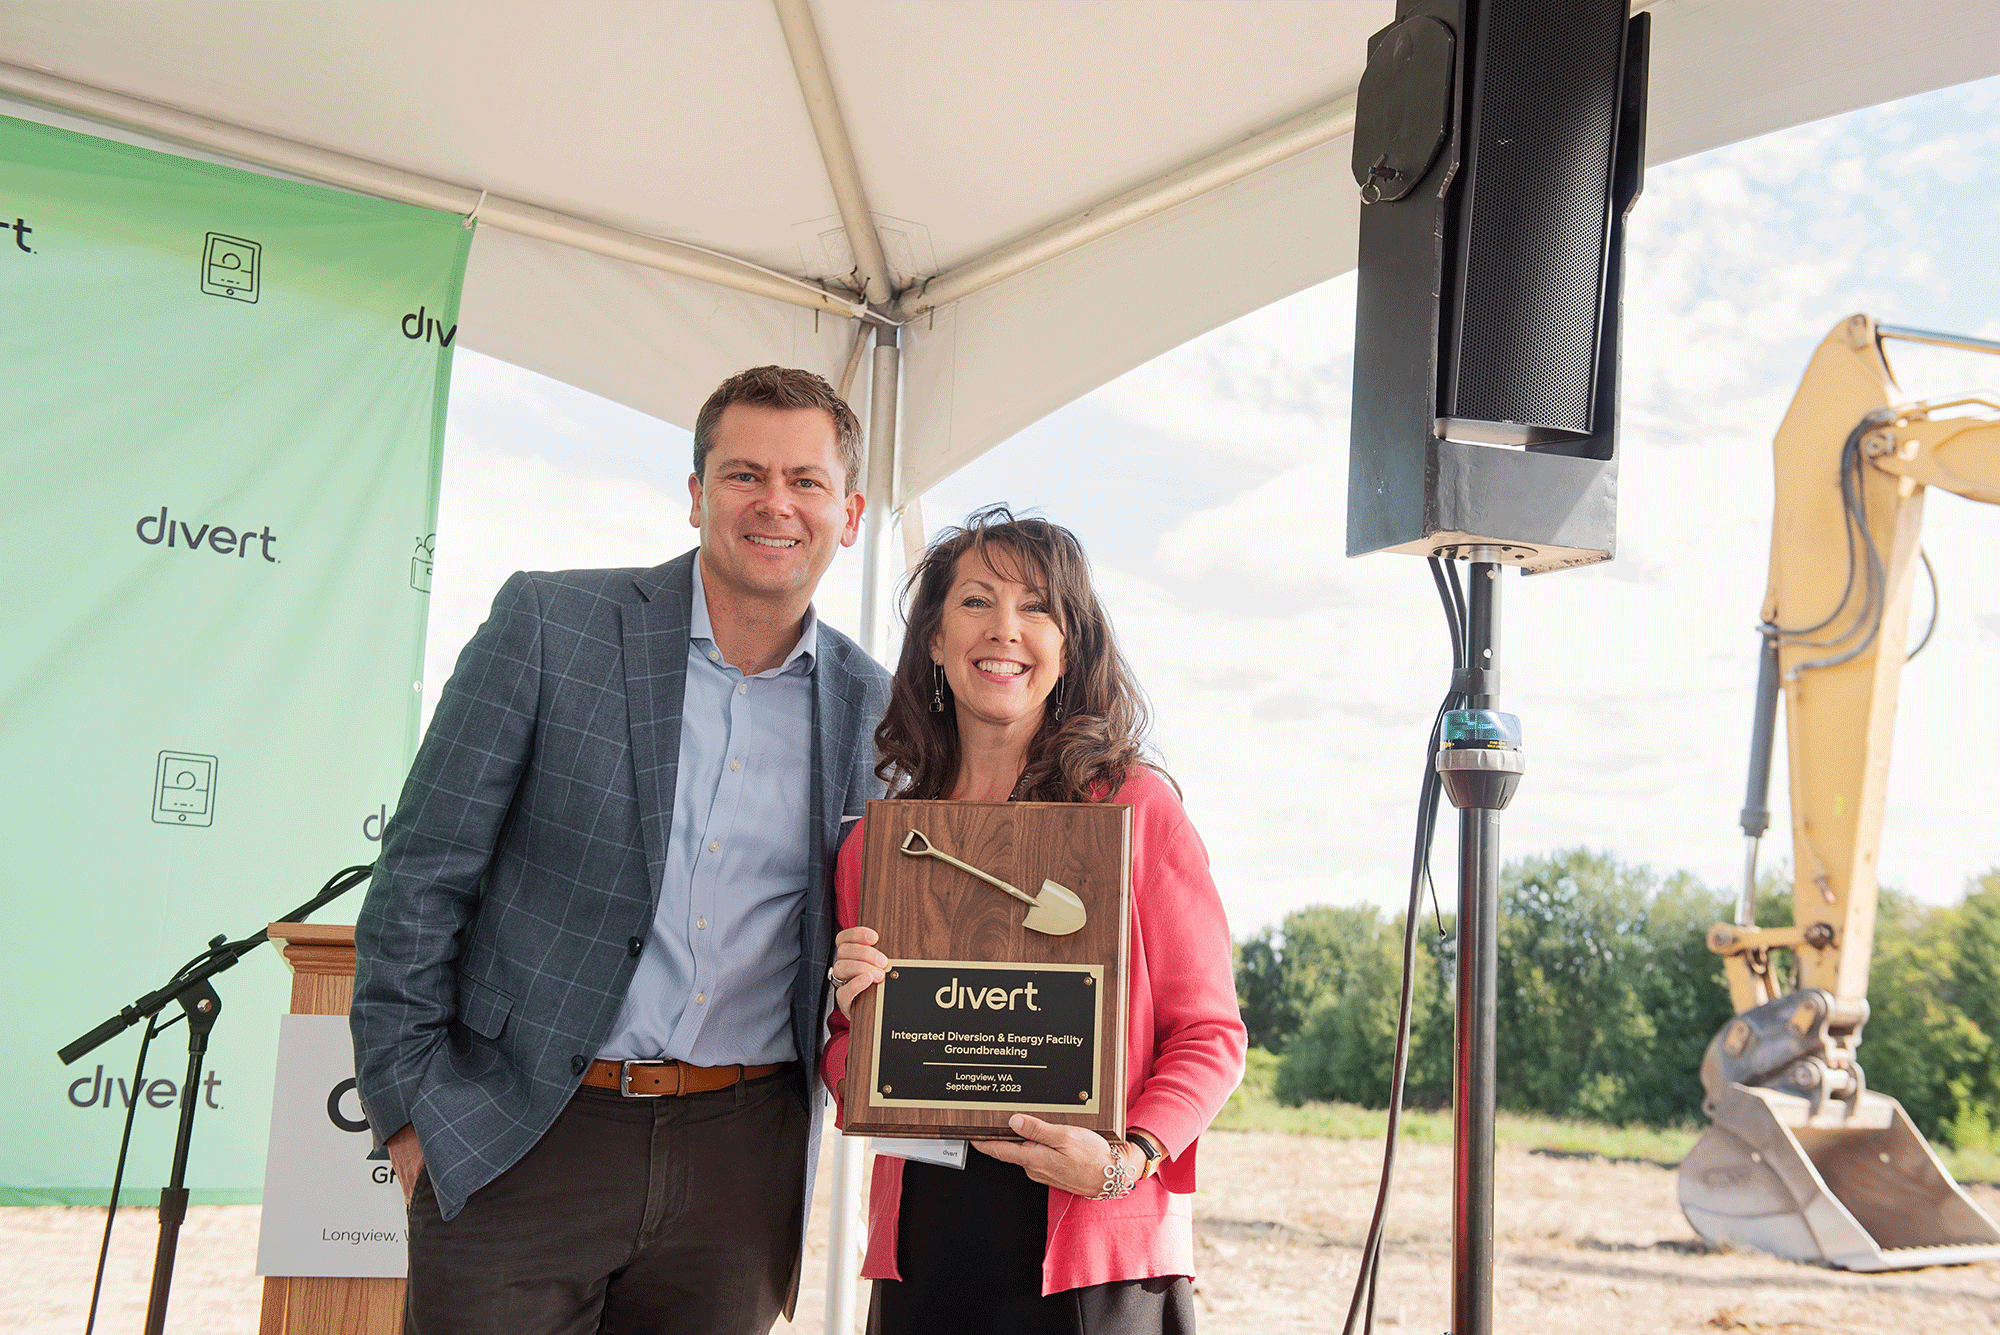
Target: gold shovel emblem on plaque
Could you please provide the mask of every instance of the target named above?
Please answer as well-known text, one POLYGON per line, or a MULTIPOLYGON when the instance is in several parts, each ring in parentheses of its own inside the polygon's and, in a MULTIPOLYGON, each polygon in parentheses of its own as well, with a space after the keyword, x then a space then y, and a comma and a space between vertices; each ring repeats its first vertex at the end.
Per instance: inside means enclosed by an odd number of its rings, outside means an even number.
POLYGON ((1087 920, 1087 911, 1083 902, 1074 892, 1054 881, 1045 879, 1038 895, 1031 895, 1004 881, 941 851, 920 831, 911 828, 900 847, 904 855, 935 858, 961 870, 1030 906, 1021 924, 1030 930, 1053 936, 1069 935, 1082 928, 1087 920))

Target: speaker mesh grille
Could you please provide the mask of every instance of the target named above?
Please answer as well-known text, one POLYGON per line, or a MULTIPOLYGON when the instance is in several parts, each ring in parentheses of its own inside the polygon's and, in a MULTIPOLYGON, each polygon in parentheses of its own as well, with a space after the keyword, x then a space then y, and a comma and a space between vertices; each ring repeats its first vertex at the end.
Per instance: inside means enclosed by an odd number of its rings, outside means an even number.
POLYGON ((1608 223, 1607 194, 1618 105, 1618 81, 1626 5, 1599 0, 1503 0, 1483 7, 1484 20, 1469 186, 1461 334, 1451 416, 1581 433, 1590 431, 1601 289, 1608 223))

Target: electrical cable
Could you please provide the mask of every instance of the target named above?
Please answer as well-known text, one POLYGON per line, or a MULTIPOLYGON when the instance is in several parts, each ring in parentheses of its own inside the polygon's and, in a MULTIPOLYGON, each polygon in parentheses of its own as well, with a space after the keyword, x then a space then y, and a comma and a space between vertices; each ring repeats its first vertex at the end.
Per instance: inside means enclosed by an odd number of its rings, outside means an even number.
MULTIPOLYGON (((1459 680, 1458 674, 1469 665, 1465 594, 1455 564, 1432 557, 1429 561, 1434 582, 1439 590, 1451 639, 1454 682, 1459 680)), ((1443 939, 1448 935, 1442 923, 1441 908, 1427 853, 1424 862, 1424 878, 1430 892, 1439 938, 1443 939)), ((1458 695, 1455 686, 1434 720, 1431 748, 1433 754, 1438 747, 1437 731, 1444 712, 1454 706, 1453 701, 1458 695)), ((1423 834, 1425 849, 1429 849, 1434 828, 1423 834)), ((1433 801, 1431 817, 1434 826, 1435 805, 1433 801)))
POLYGON ((1928 646, 1938 625, 1939 617, 1939 587, 1934 568, 1928 557, 1927 552, 1919 547, 1919 557, 1928 578, 1931 592, 1932 606, 1929 623, 1923 636, 1917 645, 1906 654, 1905 662, 1912 660, 1928 646))
MULTIPOLYGON (((99 1306, 113 1228, 118 1209, 138 1101, 144 1081, 144 1071, 151 1042, 161 1032, 185 1018, 184 1012, 163 1022, 156 1016, 150 1017, 139 1047, 132 1080, 126 1100, 126 1112, 114 1176, 86 1324, 85 1335, 92 1335, 99 1306)), ((107 1079, 105 1094, 107 1103, 111 1094, 107 1079)))
MULTIPOLYGON (((1372 1333, 1381 1251, 1399 1133, 1411 1041, 1418 923, 1423 885, 1430 882, 1435 906, 1435 886, 1430 877, 1429 860, 1442 786, 1432 759, 1439 747, 1445 713, 1464 703, 1460 691, 1448 691, 1435 716, 1426 751, 1424 780, 1421 786, 1403 946, 1403 968, 1382 1170, 1376 1199, 1342 1335, 1355 1335, 1358 1320, 1363 1335, 1372 1333)), ((1455 673, 1463 668, 1464 646, 1463 592, 1454 569, 1431 557, 1432 574, 1442 602, 1452 642, 1455 673)))
MULTIPOLYGON (((157 1014, 148 1017, 137 1055, 132 1081, 126 1101, 126 1117, 123 1125, 118 1153, 86 1322, 85 1335, 92 1335, 99 1307, 113 1229, 119 1209, 122 1184, 127 1164, 137 1104, 144 1084, 144 1072, 151 1043, 157 1035, 187 1018, 184 1011, 164 1020, 157 1014)), ((169 980, 169 986, 185 977, 215 954, 218 948, 212 944, 209 948, 180 967, 169 980)), ((110 1097, 108 1080, 105 1099, 110 1097)))
POLYGON ((1451 641, 1453 672, 1461 670, 1466 666, 1463 633, 1462 594, 1457 587, 1456 570, 1437 558, 1430 558, 1429 563, 1433 579, 1443 603, 1451 641))

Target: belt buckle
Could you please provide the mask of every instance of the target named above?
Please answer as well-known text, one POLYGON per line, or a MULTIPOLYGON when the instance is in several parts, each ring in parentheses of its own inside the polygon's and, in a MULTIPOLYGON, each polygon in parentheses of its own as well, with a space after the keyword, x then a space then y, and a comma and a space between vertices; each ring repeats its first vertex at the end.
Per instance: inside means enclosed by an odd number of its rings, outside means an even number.
MULTIPOLYGON (((620 1073, 618 1091, 624 1098, 658 1098, 664 1096, 664 1091, 649 1093, 632 1091, 630 1085, 632 1067, 658 1067, 672 1065, 679 1067, 680 1063, 671 1059, 625 1059, 620 1061, 620 1073)), ((684 1083, 684 1074, 680 1078, 680 1083, 684 1083)))

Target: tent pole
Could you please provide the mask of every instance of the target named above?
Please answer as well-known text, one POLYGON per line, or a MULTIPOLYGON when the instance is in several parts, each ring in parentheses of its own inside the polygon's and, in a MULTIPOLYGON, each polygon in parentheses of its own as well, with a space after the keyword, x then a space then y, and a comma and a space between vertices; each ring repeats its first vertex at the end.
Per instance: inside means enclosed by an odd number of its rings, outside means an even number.
POLYGON ((861 1250, 865 1242, 865 1224, 862 1217, 864 1152, 867 1138, 841 1135, 836 1146, 831 1187, 829 1249, 823 1330, 830 1335, 851 1335, 855 1331, 861 1250))
POLYGON ((849 354, 836 389, 839 397, 851 406, 853 402, 853 388, 862 359, 870 340, 869 336, 872 325, 857 320, 849 354))
POLYGON ((926 536, 921 503, 921 495, 914 495, 907 498, 898 509, 899 525, 903 538, 906 569, 915 570, 925 550, 926 536))
POLYGON ((775 8, 855 263, 864 298, 872 305, 884 305, 895 296, 894 284, 875 223, 808 0, 774 0, 775 8))
POLYGON ((1355 96, 1350 93, 1311 108, 1232 145, 938 275, 902 294, 894 310, 899 319, 907 320, 966 297, 1164 211, 1214 191, 1354 131, 1355 96))
POLYGON ((795 277, 701 247, 631 232, 488 193, 482 204, 480 190, 421 176, 384 164, 315 147, 13 65, 0 62, 0 93, 105 123, 367 195, 465 216, 477 207, 480 224, 791 304, 852 317, 867 317, 864 304, 795 277))
POLYGON ((894 494, 897 466, 901 377, 901 353, 897 327, 879 324, 875 330, 868 428, 868 446, 864 490, 867 497, 861 618, 862 648, 879 661, 887 662, 887 593, 892 580, 888 566, 890 551, 889 538, 894 522, 894 494))
MULTIPOLYGON (((861 641, 864 651, 879 661, 887 662, 888 642, 885 592, 889 582, 889 534, 894 522, 893 489, 897 459, 901 362, 898 330, 892 326, 876 326, 869 404, 868 441, 864 492, 869 498, 863 542, 861 641)), ((862 1210, 865 1138, 842 1135, 835 1152, 831 1187, 829 1251, 826 1287, 824 1329, 828 1335, 851 1335, 855 1327, 861 1250, 866 1238, 862 1210)))

